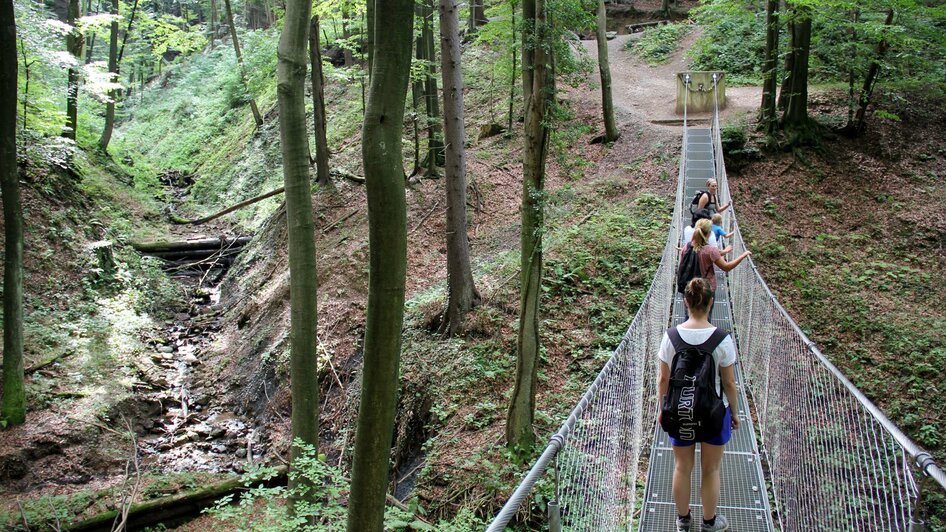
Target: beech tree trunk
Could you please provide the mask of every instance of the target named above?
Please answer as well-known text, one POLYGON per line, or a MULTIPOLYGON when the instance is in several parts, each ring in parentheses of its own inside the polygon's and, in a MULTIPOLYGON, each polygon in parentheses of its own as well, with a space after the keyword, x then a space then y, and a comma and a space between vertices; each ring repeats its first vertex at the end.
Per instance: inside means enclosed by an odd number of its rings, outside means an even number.
POLYGON ((484 0, 469 0, 468 29, 468 33, 474 33, 479 25, 486 23, 488 20, 485 16, 485 11, 484 0))
POLYGON ((345 45, 343 48, 343 52, 344 66, 347 67, 353 65, 354 61, 352 52, 350 48, 350 42, 351 34, 348 22, 350 18, 349 10, 347 4, 342 7, 342 25, 343 37, 345 41, 345 45))
POLYGON ((0 188, 3 208, 5 244, 3 290, 3 394, 0 403, 0 417, 10 425, 22 424, 25 420, 26 410, 23 356, 23 225, 16 152, 17 59, 16 54, 16 33, 13 0, 0 0, 0 188))
POLYGON ((511 61, 512 65, 511 74, 509 96, 508 103, 507 130, 507 134, 512 135, 515 94, 515 86, 517 78, 517 47, 516 24, 515 9, 513 8, 511 14, 511 61))
MULTIPOLYGON (((63 132, 64 137, 75 140, 77 129, 77 106, 79 86, 79 69, 77 65, 68 68, 66 125, 63 132)), ((82 51, 84 40, 77 26, 80 15, 80 7, 79 0, 69 0, 67 10, 67 22, 72 28, 66 38, 67 51, 74 57, 76 63, 80 63, 82 59, 82 51)), ((117 21, 112 23, 113 42, 117 33, 117 21)), ((114 12, 118 13, 116 6, 114 12)))
POLYGON ((427 117, 428 149, 427 157, 424 165, 432 176, 437 173, 437 167, 444 166, 444 147, 440 123, 441 119, 439 104, 439 92, 436 77, 436 55, 433 34, 433 0, 422 0, 421 7, 422 18, 423 22, 421 36, 423 42, 424 56, 428 66, 424 80, 425 103, 427 117))
POLYGON ((611 77, 608 54, 608 47, 606 35, 606 12, 604 0, 598 0, 596 33, 598 57, 598 63, 601 82, 603 116, 605 125, 605 142, 612 142, 618 139, 620 134, 615 122, 611 85, 611 77))
MULTIPOLYGON (((110 76, 113 82, 119 82, 120 67, 125 47, 137 13, 138 0, 134 0, 132 9, 127 27, 116 55, 115 49, 117 42, 117 21, 112 23, 112 31, 110 43, 109 62, 109 68, 110 76)), ((105 123, 99 143, 101 151, 106 152, 113 132, 115 117, 115 110, 117 101, 121 94, 121 89, 114 89, 109 91, 109 100, 106 105, 105 123)), ((118 14, 118 0, 113 0, 113 11, 118 14)), ((129 80, 129 87, 133 86, 134 77, 129 80)))
POLYGON ((526 111, 524 129, 525 136, 523 162, 522 223, 521 229, 520 312, 516 380, 507 420, 506 434, 508 447, 522 451, 531 448, 534 443, 533 425, 539 349, 540 345, 539 327, 541 284, 543 261, 544 205, 544 183, 549 134, 546 121, 549 103, 553 97, 549 65, 551 59, 546 52, 546 18, 544 0, 524 0, 523 5, 524 35, 523 78, 532 84, 528 87, 524 86, 526 111))
POLYGON ((331 182, 329 171, 329 152, 327 141, 326 119, 324 93, 324 82, 320 44, 319 27, 319 19, 317 15, 311 17, 309 32, 309 58, 311 65, 311 83, 314 112, 314 128, 316 147, 316 155, 317 183, 322 186, 328 186, 331 182))
POLYGON ((765 56, 763 68, 763 92, 758 122, 760 129, 771 135, 777 130, 778 126, 776 103, 777 77, 778 41, 779 34, 778 17, 779 0, 767 0, 766 9, 766 35, 765 56))
MULTIPOLYGON (((311 0, 287 0, 285 22, 278 45, 277 88, 281 148, 283 160, 289 247, 290 293, 290 373, 292 406, 291 421, 293 441, 299 440, 318 449, 319 391, 317 364, 317 291, 316 256, 312 203, 309 181, 309 153, 304 90, 308 57, 306 53, 311 9, 311 0)), ((290 489, 303 487, 304 478, 290 476, 290 489)), ((301 457, 301 449, 293 444, 291 454, 291 465, 301 457)), ((315 491, 311 490, 305 500, 315 503, 315 491)))
POLYGON ((440 329, 450 335, 455 334, 461 327, 466 313, 479 301, 479 295, 475 288, 471 270, 469 241, 467 231, 465 149, 465 131, 459 16, 457 0, 440 0, 439 9, 441 44, 441 69, 443 82, 445 155, 446 228, 448 284, 448 301, 440 329))
POLYGON ((365 330, 362 386, 354 455, 351 490, 348 506, 347 530, 351 532, 382 531, 385 500, 388 484, 389 462, 397 401, 399 363, 404 307, 407 242, 405 186, 401 144, 406 94, 410 75, 411 47, 413 28, 413 0, 388 0, 384 5, 384 13, 374 13, 373 3, 368 3, 368 19, 384 16, 384 31, 378 31, 372 39, 372 71, 362 137, 363 164, 365 173, 369 226, 369 288, 365 330))
POLYGON ((792 71, 790 76, 791 84, 783 118, 783 130, 799 130, 808 126, 807 102, 808 92, 808 69, 812 23, 808 8, 803 6, 794 6, 793 11, 792 37, 793 49, 792 71))
MULTIPOLYGON (((777 101, 777 108, 781 111, 785 111, 791 92, 792 82, 792 77, 794 70, 795 55, 797 47, 794 28, 795 22, 795 18, 790 14, 786 26, 787 34, 789 39, 788 52, 785 57, 785 61, 783 69, 783 77, 777 101)), ((786 9, 787 5, 782 1, 782 7, 786 9)))
MULTIPOLYGON (((853 128, 855 132, 860 133, 864 131, 866 113, 880 68, 880 62, 886 54, 889 45, 886 39, 882 38, 878 44, 876 57, 871 63, 865 78, 863 87, 859 97, 858 107, 854 119, 853 128)), ((894 10, 889 8, 885 22, 885 26, 891 26, 894 16, 894 10)))
MULTIPOLYGON (((245 91, 249 92, 247 77, 243 61, 242 54, 234 22, 230 0, 224 0, 225 8, 232 42, 234 49, 243 86, 245 91)), ((263 126, 263 120, 254 97, 250 95, 249 103, 257 128, 263 126)))

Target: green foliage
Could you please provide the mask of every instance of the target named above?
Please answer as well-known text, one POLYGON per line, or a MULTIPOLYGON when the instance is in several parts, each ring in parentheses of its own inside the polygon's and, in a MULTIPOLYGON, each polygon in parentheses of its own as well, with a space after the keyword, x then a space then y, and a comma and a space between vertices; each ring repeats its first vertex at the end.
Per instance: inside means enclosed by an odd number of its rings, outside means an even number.
MULTIPOLYGON (((847 82, 852 75, 858 89, 872 61, 878 60, 877 49, 879 41, 886 40, 890 48, 880 61, 882 81, 922 80, 929 82, 942 82, 946 69, 946 10, 912 0, 905 0, 894 5, 876 0, 857 2, 845 0, 831 0, 817 3, 813 9, 810 66, 810 78, 817 82, 847 82), (886 10, 892 7, 896 16, 890 26, 885 25, 886 10)), ((765 5, 744 0, 721 0, 703 4, 691 12, 691 17, 706 30, 691 50, 694 70, 726 70, 730 83, 761 84, 765 39, 765 5)), ((786 28, 791 11, 784 10, 780 12, 780 49, 784 52, 790 44, 786 28)))
POLYGON ((627 41, 625 48, 649 64, 653 65, 665 63, 676 49, 681 39, 683 39, 690 30, 690 25, 686 23, 671 23, 646 29, 639 38, 627 41))
MULTIPOLYGON (((761 84, 765 42, 765 10, 742 0, 725 0, 720 2, 707 2, 690 12, 696 23, 703 27, 704 31, 689 52, 694 70, 721 70, 726 72, 727 80, 730 84, 761 84)), ((781 42, 785 46, 784 35, 781 42)))
MULTIPOLYGON (((217 501, 214 506, 204 511, 215 518, 213 530, 242 530, 259 532, 340 531, 345 529, 347 509, 343 504, 347 499, 350 486, 342 471, 325 463, 324 456, 318 454, 316 448, 297 439, 294 444, 304 452, 294 463, 289 476, 303 480, 294 491, 282 486, 266 487, 260 483, 274 477, 276 473, 274 468, 258 468, 245 474, 247 490, 242 494, 238 503, 234 504, 234 496, 227 496, 217 501), (287 502, 290 497, 297 498, 294 515, 290 515, 287 502), (313 496, 318 502, 314 504, 300 499, 313 496)), ((454 521, 442 521, 433 525, 424 520, 420 509, 414 502, 414 510, 405 510, 391 506, 386 509, 384 529, 390 531, 423 530, 467 531, 470 527, 481 528, 485 524, 468 512, 460 513, 454 521)))

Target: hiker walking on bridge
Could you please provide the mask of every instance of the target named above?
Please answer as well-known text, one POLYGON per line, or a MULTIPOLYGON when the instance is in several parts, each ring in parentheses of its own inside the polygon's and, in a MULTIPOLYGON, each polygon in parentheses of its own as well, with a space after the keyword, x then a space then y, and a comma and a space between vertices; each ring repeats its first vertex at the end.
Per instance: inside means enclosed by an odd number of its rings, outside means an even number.
POLYGON ((711 213, 722 213, 731 207, 732 203, 731 201, 723 206, 719 206, 717 194, 718 186, 716 179, 711 178, 706 181, 707 190, 700 196, 698 203, 698 209, 709 209, 711 213))
MULTIPOLYGON (((705 278, 695 278, 686 285, 684 300, 690 316, 688 320, 665 333, 658 352, 660 362, 659 395, 662 407, 658 420, 664 428, 670 417, 675 417, 681 438, 687 433, 679 411, 667 411, 669 404, 676 408, 680 398, 688 405, 691 419, 694 412, 703 412, 695 404, 713 399, 690 388, 689 397, 678 381, 688 379, 685 357, 697 349, 697 357, 710 355, 711 375, 696 376, 693 382, 710 378, 715 388, 707 391, 720 401, 720 382, 726 398, 716 409, 717 415, 722 417, 721 428, 718 433, 702 437, 695 430, 689 441, 671 436, 675 465, 672 482, 672 492, 677 511, 676 528, 678 532, 687 532, 691 530, 692 516, 689 505, 691 490, 691 474, 695 459, 695 443, 699 440, 701 448, 701 483, 702 521, 701 532, 715 532, 727 530, 729 526, 726 516, 716 513, 720 491, 720 469, 724 447, 739 424, 738 416, 733 414, 732 407, 738 404, 735 373, 736 351, 732 338, 727 332, 719 330, 708 321, 709 310, 713 302, 713 289, 705 278), (725 407, 725 414, 719 414, 717 409, 725 407), (671 391, 671 373, 675 380, 671 391), (668 392, 672 393, 672 400, 667 400, 668 392)), ((698 419, 702 424, 709 424, 709 420, 698 419)))

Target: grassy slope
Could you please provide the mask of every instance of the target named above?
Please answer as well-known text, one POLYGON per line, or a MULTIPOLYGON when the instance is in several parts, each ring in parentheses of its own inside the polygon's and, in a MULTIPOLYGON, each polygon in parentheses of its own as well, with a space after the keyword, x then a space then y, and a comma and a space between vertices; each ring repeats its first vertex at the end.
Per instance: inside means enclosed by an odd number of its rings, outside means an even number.
MULTIPOLYGON (((900 122, 873 117, 864 138, 826 140, 819 150, 806 150, 794 159, 791 154, 773 155, 748 166, 730 182, 748 244, 765 278, 789 312, 839 368, 917 443, 931 451, 940 463, 946 462, 946 415, 940 405, 945 388, 939 377, 946 364, 946 315, 941 304, 946 296, 946 231, 941 223, 942 209, 940 200, 946 193, 946 136, 940 126, 945 118, 943 100, 920 93, 883 93, 877 106, 899 115, 900 122)), ((844 95, 837 91, 814 96, 811 107, 814 115, 843 114, 844 95)))

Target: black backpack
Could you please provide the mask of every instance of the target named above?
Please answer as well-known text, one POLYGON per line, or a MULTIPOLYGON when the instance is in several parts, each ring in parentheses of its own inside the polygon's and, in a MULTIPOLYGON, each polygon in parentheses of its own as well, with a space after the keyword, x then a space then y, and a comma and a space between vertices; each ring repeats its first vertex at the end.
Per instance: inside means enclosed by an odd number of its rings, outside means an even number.
POLYGON ((728 335, 727 331, 717 328, 703 344, 692 345, 683 341, 675 327, 668 329, 667 333, 675 352, 670 368, 670 378, 667 394, 662 398, 661 411, 661 426, 671 436, 681 441, 694 442, 706 441, 720 435, 725 416, 725 407, 721 397, 716 388, 716 363, 713 353, 716 348, 728 335))
POLYGON ((695 215, 698 208, 700 198, 704 194, 708 194, 708 192, 703 190, 698 190, 695 195, 689 207, 691 215, 695 215))
POLYGON ((684 253, 680 261, 677 272, 677 292, 683 294, 687 285, 693 278, 702 276, 699 261, 699 254, 697 250, 693 248, 692 243, 687 243, 684 253))

